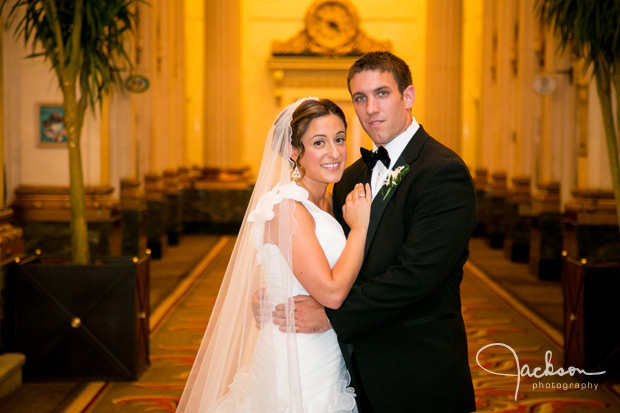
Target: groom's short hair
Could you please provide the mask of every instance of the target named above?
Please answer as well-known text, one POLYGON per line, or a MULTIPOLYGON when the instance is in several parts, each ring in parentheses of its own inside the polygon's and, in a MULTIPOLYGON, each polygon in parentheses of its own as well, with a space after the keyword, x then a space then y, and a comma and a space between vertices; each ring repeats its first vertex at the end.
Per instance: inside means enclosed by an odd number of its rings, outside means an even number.
POLYGON ((357 74, 364 71, 372 71, 377 70, 383 72, 388 72, 392 74, 397 84, 400 93, 402 94, 406 88, 412 84, 412 76, 409 66, 402 59, 387 51, 376 51, 367 53, 361 57, 353 64, 349 70, 347 80, 347 85, 350 93, 350 80, 357 74))

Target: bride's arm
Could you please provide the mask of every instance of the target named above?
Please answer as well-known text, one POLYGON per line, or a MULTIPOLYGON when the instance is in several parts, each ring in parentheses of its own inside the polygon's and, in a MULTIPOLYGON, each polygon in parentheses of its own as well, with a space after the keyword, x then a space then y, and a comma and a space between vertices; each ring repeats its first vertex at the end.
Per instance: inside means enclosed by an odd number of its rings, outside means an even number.
POLYGON ((336 309, 342 304, 353 284, 361 267, 363 257, 370 212, 371 197, 369 187, 366 192, 364 186, 358 185, 347 198, 343 213, 351 229, 344 250, 332 270, 315 234, 315 223, 313 218, 306 208, 300 205, 294 210, 294 218, 297 224, 292 240, 292 253, 293 271, 296 277, 309 294, 321 304, 329 308, 336 309))

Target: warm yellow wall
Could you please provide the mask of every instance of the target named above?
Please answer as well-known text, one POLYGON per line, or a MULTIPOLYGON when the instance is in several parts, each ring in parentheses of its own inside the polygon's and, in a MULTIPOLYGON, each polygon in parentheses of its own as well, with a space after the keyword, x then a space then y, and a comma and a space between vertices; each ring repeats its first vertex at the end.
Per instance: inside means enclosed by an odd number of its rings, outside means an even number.
MULTIPOLYGON (((290 38, 303 29, 306 11, 314 0, 306 0, 293 2, 286 0, 255 1, 243 0, 241 5, 242 15, 242 58, 241 116, 242 152, 240 162, 251 166, 254 172, 258 171, 265 139, 270 126, 279 111, 274 95, 274 82, 266 64, 271 55, 271 44, 273 40, 284 40, 290 38)), ((352 1, 357 8, 360 18, 360 27, 370 36, 379 40, 392 40, 393 52, 401 57, 410 65, 417 94, 413 112, 417 119, 423 123, 426 97, 430 92, 424 83, 425 28, 426 0, 409 1, 387 0, 380 2, 369 0, 352 1)), ((350 125, 350 130, 359 129, 358 125, 350 125)), ((349 157, 359 157, 357 151, 349 157)), ((346 78, 341 79, 345 86, 346 78)))
MULTIPOLYGON (((42 147, 38 145, 38 104, 62 104, 62 95, 59 89, 57 78, 49 68, 49 63, 40 58, 27 59, 32 49, 24 47, 22 39, 16 40, 11 29, 4 35, 3 44, 4 97, 5 101, 4 113, 6 149, 7 193, 9 204, 13 197, 14 191, 19 185, 69 185, 68 156, 66 147, 42 147)), ((85 113, 85 118, 81 138, 84 179, 86 185, 100 185, 101 175, 100 117, 95 118, 90 110, 85 113)))

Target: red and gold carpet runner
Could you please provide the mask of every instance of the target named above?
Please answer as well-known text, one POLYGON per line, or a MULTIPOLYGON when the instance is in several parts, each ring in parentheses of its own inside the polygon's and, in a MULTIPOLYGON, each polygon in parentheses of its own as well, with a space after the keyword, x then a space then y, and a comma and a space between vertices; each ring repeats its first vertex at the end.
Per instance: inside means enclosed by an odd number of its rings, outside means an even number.
MULTIPOLYGON (((469 343, 470 361, 475 388, 478 412, 524 413, 529 412, 620 412, 620 399, 611 386, 604 383, 596 376, 560 374, 562 366, 561 337, 527 310, 518 306, 477 268, 468 263, 462 286, 462 302, 469 343)), ((174 412, 200 343, 234 244, 234 238, 223 237, 174 293, 155 310, 151 318, 151 366, 136 383, 92 383, 72 405, 68 413, 174 412)))

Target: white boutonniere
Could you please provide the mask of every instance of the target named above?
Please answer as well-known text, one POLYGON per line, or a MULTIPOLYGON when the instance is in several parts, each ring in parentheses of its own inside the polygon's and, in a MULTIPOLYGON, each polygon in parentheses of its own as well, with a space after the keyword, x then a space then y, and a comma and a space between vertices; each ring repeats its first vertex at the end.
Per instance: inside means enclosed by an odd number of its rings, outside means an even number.
POLYGON ((385 200, 390 192, 392 188, 393 188, 399 185, 403 177, 409 169, 409 164, 401 166, 389 172, 385 179, 383 187, 381 189, 381 193, 383 196, 383 200, 385 200))

